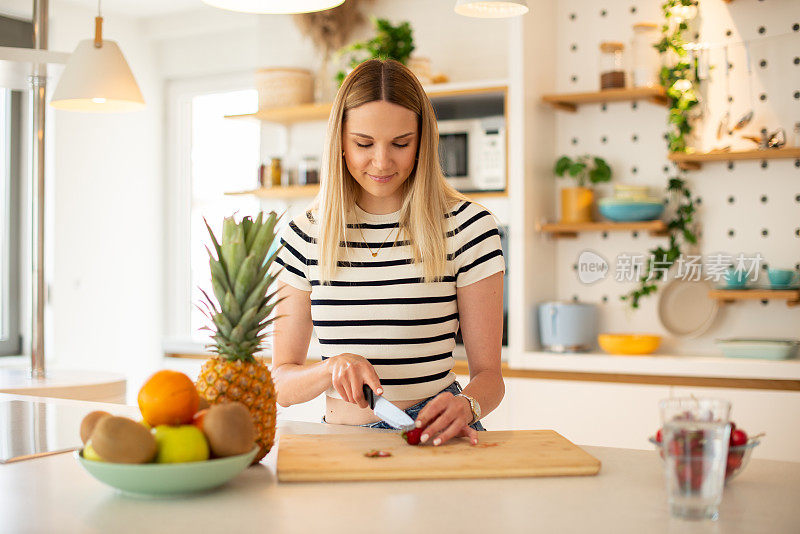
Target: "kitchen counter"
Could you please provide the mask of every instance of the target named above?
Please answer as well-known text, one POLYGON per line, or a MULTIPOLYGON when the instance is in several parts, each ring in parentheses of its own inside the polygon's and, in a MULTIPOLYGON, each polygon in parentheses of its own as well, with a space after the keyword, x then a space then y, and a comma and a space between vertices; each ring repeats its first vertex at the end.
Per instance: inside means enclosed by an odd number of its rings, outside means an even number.
MULTIPOLYGON (((252 532, 289 533, 427 532, 448 533, 467 532, 682 532, 796 532, 800 523, 800 463, 752 460, 743 473, 726 488, 718 522, 690 522, 669 518, 661 462, 655 452, 603 447, 583 447, 603 463, 598 476, 574 477, 338 483, 278 483, 275 472, 277 446, 261 464, 250 468, 220 489, 191 497, 153 499, 126 496, 96 481, 80 467, 71 454, 60 454, 0 466, 0 530, 5 533, 132 532, 252 532)), ((334 425, 280 420, 277 433, 345 433, 381 431, 334 425)), ((137 416, 136 407, 74 401, 38 399, 81 406, 87 411, 103 409, 119 415, 137 416)), ((0 394, 1 400, 25 398, 0 394)))

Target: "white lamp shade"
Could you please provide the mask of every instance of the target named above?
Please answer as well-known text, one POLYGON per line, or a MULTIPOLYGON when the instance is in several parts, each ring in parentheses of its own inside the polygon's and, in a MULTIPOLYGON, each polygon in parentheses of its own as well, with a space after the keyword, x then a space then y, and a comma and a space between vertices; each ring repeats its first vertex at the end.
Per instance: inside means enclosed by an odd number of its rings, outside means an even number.
POLYGON ((527 0, 458 0, 454 9, 457 14, 471 17, 484 18, 504 18, 522 15, 528 12, 527 0))
POLYGON ((211 6, 227 10, 250 13, 269 14, 288 14, 305 13, 326 10, 341 5, 345 0, 203 0, 203 2, 211 6))
POLYGON ((134 111, 144 108, 145 104, 142 94, 130 69, 116 41, 103 40, 103 46, 99 48, 94 46, 94 40, 90 39, 80 42, 68 61, 51 100, 50 105, 58 109, 88 112, 115 112, 134 111))

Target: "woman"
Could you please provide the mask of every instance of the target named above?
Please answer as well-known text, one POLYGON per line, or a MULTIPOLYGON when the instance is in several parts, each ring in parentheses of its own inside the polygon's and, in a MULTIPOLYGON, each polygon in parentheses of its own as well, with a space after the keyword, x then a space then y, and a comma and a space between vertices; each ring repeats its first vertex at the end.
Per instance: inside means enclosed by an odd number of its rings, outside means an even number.
POLYGON ((277 307, 272 370, 280 405, 287 406, 311 400, 326 391, 326 423, 391 428, 371 412, 362 392, 363 383, 404 410, 424 429, 421 441, 439 445, 461 435, 478 444, 479 418, 498 406, 505 392, 500 367, 504 262, 497 225, 490 213, 447 185, 438 163, 438 132, 434 111, 420 83, 404 65, 392 60, 368 60, 357 67, 343 82, 331 110, 323 159, 321 191, 313 208, 292 221, 281 238, 279 290, 284 298, 277 307), (455 334, 460 324, 467 355, 471 380, 463 393, 453 374, 455 334), (305 365, 312 327, 321 343, 323 361, 305 365))

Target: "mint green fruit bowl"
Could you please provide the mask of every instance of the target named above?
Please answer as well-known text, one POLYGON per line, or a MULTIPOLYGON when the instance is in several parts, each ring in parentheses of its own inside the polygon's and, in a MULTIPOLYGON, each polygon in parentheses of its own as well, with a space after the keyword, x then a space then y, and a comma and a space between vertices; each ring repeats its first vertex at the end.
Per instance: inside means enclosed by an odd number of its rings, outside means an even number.
POLYGON ((73 455, 86 471, 102 483, 125 492, 139 495, 158 496, 167 496, 193 493, 215 488, 229 481, 248 467, 260 449, 256 445, 251 451, 245 454, 196 462, 161 464, 152 463, 144 464, 128 464, 103 462, 88 460, 82 456, 82 450, 74 452, 73 455))

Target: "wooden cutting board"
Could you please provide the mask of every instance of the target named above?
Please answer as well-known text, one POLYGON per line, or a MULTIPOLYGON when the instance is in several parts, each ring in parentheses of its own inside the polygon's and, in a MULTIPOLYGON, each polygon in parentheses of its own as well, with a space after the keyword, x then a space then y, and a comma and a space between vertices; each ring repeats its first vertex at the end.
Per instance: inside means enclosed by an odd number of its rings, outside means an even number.
POLYGON ((277 474, 280 482, 311 481, 350 481, 373 480, 485 478, 595 475, 600 471, 601 462, 553 430, 529 430, 524 431, 487 431, 479 433, 479 445, 472 446, 466 438, 455 438, 438 447, 429 445, 409 446, 398 433, 377 432, 371 433, 311 435, 282 435, 278 445, 277 474), (373 449, 391 452, 391 457, 379 458, 366 457, 365 453, 373 449))

